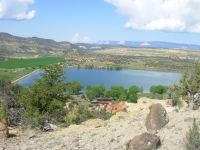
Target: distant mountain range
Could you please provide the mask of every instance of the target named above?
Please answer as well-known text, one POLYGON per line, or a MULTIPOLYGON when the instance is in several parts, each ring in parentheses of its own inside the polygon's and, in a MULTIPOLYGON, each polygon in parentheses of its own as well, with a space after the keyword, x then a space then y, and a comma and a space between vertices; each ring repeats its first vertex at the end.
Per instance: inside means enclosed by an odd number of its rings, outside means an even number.
POLYGON ((79 51, 83 51, 81 50, 87 51, 102 50, 111 47, 115 46, 118 47, 125 47, 146 48, 161 48, 168 49, 175 48, 193 50, 200 50, 200 45, 184 44, 166 42, 152 41, 154 42, 142 41, 99 41, 101 42, 86 44, 88 43, 77 43, 73 44, 69 42, 57 42, 51 39, 46 39, 35 37, 30 37, 26 38, 22 37, 14 36, 10 34, 2 32, 0 32, 0 54, 2 55, 7 54, 5 55, 16 53, 49 53, 59 51, 68 51, 76 49, 79 51))
POLYGON ((98 44, 96 45, 105 45, 120 46, 118 45, 123 46, 129 47, 144 48, 159 48, 170 49, 174 48, 194 50, 200 50, 200 45, 187 44, 175 43, 168 42, 154 41, 101 41, 96 43, 98 44))
POLYGON ((11 35, 7 33, 0 32, 0 45, 15 45, 19 44, 21 45, 36 46, 49 47, 59 49, 64 49, 69 48, 71 43, 67 42, 55 42, 54 40, 48 39, 44 39, 36 37, 31 37, 25 38, 11 35))
POLYGON ((0 54, 5 54, 22 53, 48 53, 52 51, 57 51, 62 50, 60 51, 67 50, 72 50, 74 46, 74 45, 69 42, 57 42, 53 40, 49 39, 45 39, 36 37, 30 37, 26 38, 22 37, 14 36, 10 34, 6 33, 0 32, 0 54))

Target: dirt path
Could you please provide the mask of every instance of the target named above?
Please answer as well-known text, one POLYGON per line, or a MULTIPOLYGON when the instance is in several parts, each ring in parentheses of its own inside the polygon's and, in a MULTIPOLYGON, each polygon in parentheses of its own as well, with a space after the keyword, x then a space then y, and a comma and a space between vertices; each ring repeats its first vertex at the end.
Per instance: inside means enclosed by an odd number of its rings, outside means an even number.
POLYGON ((37 69, 32 72, 21 77, 11 82, 12 84, 17 82, 26 77, 40 70, 41 69, 37 69))

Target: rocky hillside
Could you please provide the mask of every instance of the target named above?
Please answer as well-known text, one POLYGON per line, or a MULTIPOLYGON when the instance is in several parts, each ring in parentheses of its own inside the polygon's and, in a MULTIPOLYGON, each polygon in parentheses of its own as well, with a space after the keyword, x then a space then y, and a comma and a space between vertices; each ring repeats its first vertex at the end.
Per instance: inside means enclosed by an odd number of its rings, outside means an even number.
POLYGON ((14 36, 7 33, 0 32, 0 54, 3 54, 19 52, 23 53, 24 52, 29 52, 36 53, 54 51, 65 50, 72 50, 74 46, 71 43, 67 42, 57 42, 53 40, 49 39, 44 39, 36 37, 30 37, 26 38, 14 36))
MULTIPOLYGON (((127 112, 119 112, 115 115, 109 120, 105 121, 98 119, 90 120, 85 122, 81 125, 72 125, 67 128, 55 128, 55 131, 49 132, 44 132, 29 130, 17 129, 9 127, 9 132, 11 136, 6 140, 0 142, 0 149, 12 150, 27 149, 38 149, 61 150, 125 150, 128 142, 132 139, 132 145, 135 141, 136 146, 145 146, 149 147, 154 146, 154 137, 157 141, 156 146, 161 143, 158 147, 159 150, 184 150, 185 147, 184 142, 186 133, 189 129, 193 122, 193 118, 197 118, 197 121, 199 121, 199 110, 191 111, 186 108, 186 104, 183 105, 181 109, 176 109, 168 105, 167 101, 163 100, 154 100, 146 98, 140 98, 137 104, 132 104, 127 108, 127 112), (147 124, 147 117, 150 111, 149 109, 152 105, 159 103, 163 106, 167 113, 166 115, 167 119, 163 127, 157 130, 155 136, 153 133, 149 135, 147 134, 151 133, 147 124), (152 136, 153 138, 147 139, 152 136), (139 137, 136 135, 142 135, 139 137), (146 141, 141 139, 145 139, 146 137, 146 141)), ((158 111, 161 113, 156 113, 154 114, 162 116, 162 111, 158 111)), ((150 123, 154 123, 153 119, 150 123)), ((138 147, 135 149, 140 149, 138 147)), ((159 120, 157 117, 157 121, 159 120)))

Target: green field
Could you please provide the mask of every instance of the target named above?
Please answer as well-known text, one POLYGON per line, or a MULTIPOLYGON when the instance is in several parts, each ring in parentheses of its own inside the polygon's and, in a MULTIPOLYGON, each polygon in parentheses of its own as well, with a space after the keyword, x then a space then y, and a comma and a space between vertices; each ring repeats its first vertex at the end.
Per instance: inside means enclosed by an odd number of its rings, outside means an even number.
POLYGON ((33 67, 38 66, 42 65, 40 66, 45 66, 51 64, 62 62, 66 62, 66 60, 64 58, 60 57, 43 57, 41 58, 22 59, 12 59, 12 58, 6 61, 2 62, 0 62, 0 68, 9 69, 22 68, 33 67))

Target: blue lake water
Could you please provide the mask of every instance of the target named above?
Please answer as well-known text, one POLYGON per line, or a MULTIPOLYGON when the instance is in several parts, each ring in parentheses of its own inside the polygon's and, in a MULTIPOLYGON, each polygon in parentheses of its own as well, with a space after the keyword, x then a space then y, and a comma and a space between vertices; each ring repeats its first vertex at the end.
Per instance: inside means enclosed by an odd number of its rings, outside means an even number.
MULTIPOLYGON (((118 70, 114 70, 94 69, 88 69, 80 68, 82 69, 74 68, 66 68, 67 76, 66 82, 76 80, 82 83, 85 87, 83 91, 86 91, 86 85, 91 84, 91 85, 95 85, 104 84, 107 90, 109 89, 111 85, 123 85, 127 90, 130 86, 135 85, 139 86, 144 88, 144 92, 148 92, 150 87, 153 85, 169 85, 177 81, 183 76, 179 73, 156 72, 151 71, 131 70, 122 70, 116 71, 118 70)), ((27 87, 30 85, 34 84, 34 79, 39 78, 42 71, 39 71, 19 81, 18 84, 23 85, 21 86, 27 87)))

